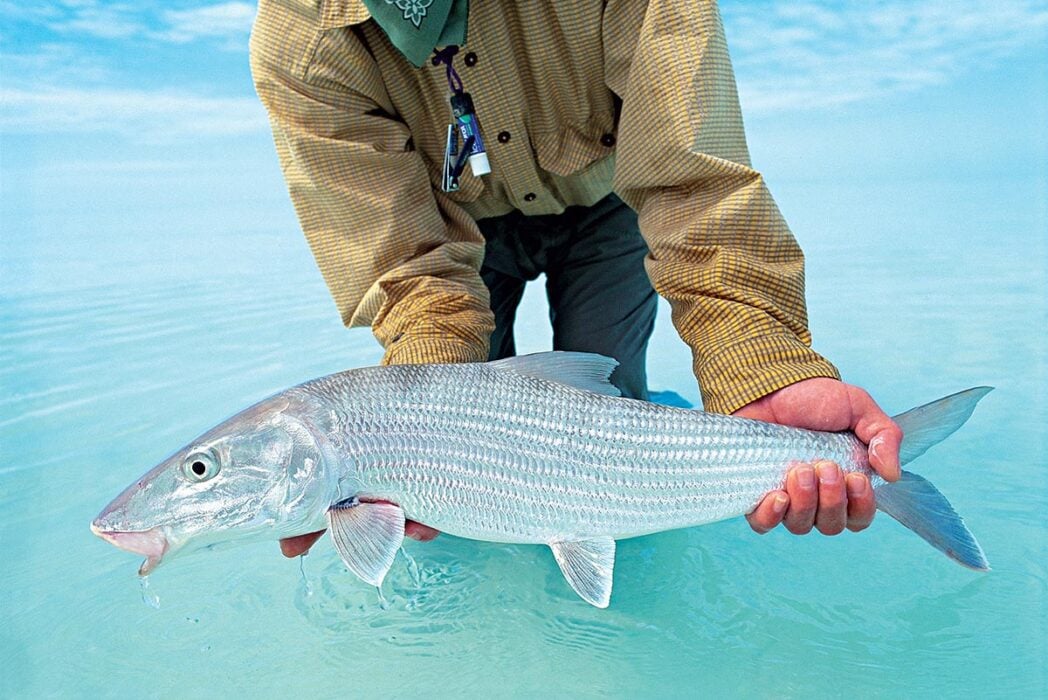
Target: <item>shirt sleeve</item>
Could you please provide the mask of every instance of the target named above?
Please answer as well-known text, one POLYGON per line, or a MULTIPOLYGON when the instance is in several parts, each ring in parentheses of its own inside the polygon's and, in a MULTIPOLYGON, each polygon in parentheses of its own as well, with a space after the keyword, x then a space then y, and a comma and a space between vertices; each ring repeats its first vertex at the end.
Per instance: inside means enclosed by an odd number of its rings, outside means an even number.
POLYGON ((346 326, 369 325, 386 350, 383 363, 482 361, 487 358, 489 337, 494 325, 485 285, 479 275, 485 242, 470 215, 431 186, 425 162, 413 148, 408 127, 397 117, 373 59, 350 27, 322 33, 302 3, 285 0, 262 0, 251 39, 251 63, 256 89, 269 114, 278 156, 301 226, 346 326), (326 40, 339 43, 331 51, 339 60, 318 65, 315 58, 326 40))
POLYGON ((607 85, 623 99, 616 158, 615 191, 639 213, 640 229, 651 251, 646 263, 654 288, 670 302, 677 331, 693 351, 693 365, 706 410, 728 413, 789 384, 812 377, 839 377, 835 367, 811 349, 804 295, 803 255, 759 173, 751 168, 733 74, 719 12, 713 0, 678 2, 654 0, 646 4, 617 0, 609 3, 604 29, 607 85))

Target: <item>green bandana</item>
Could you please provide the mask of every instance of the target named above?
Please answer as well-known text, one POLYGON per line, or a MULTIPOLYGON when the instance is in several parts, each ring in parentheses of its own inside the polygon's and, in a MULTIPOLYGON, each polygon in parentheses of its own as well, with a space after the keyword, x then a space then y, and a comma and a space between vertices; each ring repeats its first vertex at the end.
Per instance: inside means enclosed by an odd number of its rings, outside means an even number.
POLYGON ((362 0, 372 17, 385 32, 395 47, 416 66, 421 67, 437 46, 460 45, 465 42, 467 26, 468 0, 362 0))

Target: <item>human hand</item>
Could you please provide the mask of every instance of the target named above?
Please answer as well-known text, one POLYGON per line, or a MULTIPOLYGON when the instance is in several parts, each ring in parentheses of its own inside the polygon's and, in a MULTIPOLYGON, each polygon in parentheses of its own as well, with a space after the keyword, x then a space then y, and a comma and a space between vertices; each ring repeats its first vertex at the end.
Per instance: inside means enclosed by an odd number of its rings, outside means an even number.
MULTIPOLYGON (((280 539, 280 545, 281 551, 285 557, 292 558, 307 553, 313 544, 323 535, 326 530, 320 530, 315 532, 288 538, 280 539)), ((414 521, 408 520, 405 524, 405 536, 420 541, 430 541, 438 535, 439 531, 414 521)))
MULTIPOLYGON (((900 477, 899 448, 902 438, 901 430, 863 389, 829 378, 811 378, 785 387, 739 409, 733 415, 802 428, 826 431, 850 430, 869 446, 870 466, 887 481, 895 481, 900 477)), ((814 527, 825 535, 837 535, 845 529, 859 531, 869 526, 876 512, 874 493, 868 478, 864 474, 853 473, 845 476, 836 463, 826 462, 796 465, 789 471, 784 489, 769 492, 747 517, 752 529, 762 535, 782 523, 793 534, 806 534, 814 527)))

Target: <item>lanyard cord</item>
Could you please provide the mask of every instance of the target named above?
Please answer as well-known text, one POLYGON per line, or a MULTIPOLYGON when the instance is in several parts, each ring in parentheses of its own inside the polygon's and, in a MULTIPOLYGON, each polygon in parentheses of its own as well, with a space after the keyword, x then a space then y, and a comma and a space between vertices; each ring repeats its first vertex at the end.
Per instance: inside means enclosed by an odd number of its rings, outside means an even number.
POLYGON ((433 66, 438 66, 442 64, 446 65, 447 78, 449 89, 455 94, 461 94, 464 90, 463 84, 460 77, 453 67, 453 59, 460 49, 457 45, 449 45, 443 49, 435 50, 434 55, 431 60, 433 66))
POLYGON ((460 48, 456 45, 451 45, 435 51, 431 60, 433 66, 446 65, 447 84, 452 94, 450 101, 454 123, 448 130, 448 139, 445 151, 443 186, 445 192, 457 191, 458 181, 468 160, 475 175, 480 176, 490 173, 491 169, 483 145, 473 103, 470 94, 465 92, 461 78, 453 66, 453 60, 460 48), (455 153, 457 138, 455 131, 456 125, 464 140, 463 149, 453 163, 451 159, 455 153))

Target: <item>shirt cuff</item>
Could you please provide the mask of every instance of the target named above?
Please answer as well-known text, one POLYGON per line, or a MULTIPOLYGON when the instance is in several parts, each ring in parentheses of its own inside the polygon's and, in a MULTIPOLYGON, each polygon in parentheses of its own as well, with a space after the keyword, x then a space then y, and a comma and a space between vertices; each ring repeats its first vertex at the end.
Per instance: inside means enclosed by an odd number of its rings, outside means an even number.
MULTIPOLYGON (((494 327, 494 319, 486 297, 476 296, 444 280, 425 278, 421 280, 411 280, 387 287, 387 300, 372 325, 373 333, 386 350, 382 364, 439 364, 484 361, 488 358, 490 336, 494 327)), ((482 283, 478 277, 477 282, 485 293, 482 283)))
POLYGON ((388 345, 382 361, 382 365, 423 364, 445 364, 487 361, 488 357, 488 347, 462 341, 445 338, 423 337, 412 337, 394 341, 388 345))
POLYGON ((695 357, 694 370, 699 383, 705 411, 728 414, 752 402, 784 387, 806 379, 821 377, 841 379, 836 367, 794 336, 761 336, 744 340, 732 345, 713 356, 695 357))

